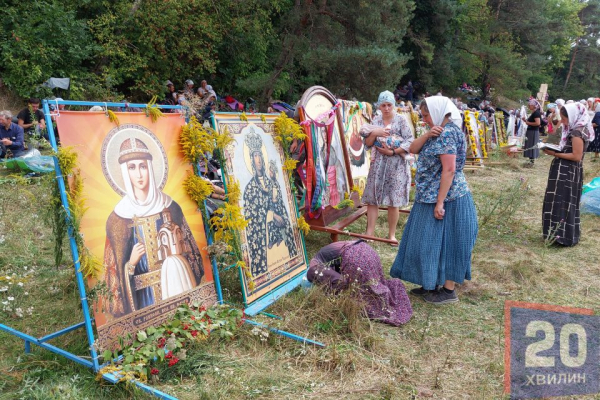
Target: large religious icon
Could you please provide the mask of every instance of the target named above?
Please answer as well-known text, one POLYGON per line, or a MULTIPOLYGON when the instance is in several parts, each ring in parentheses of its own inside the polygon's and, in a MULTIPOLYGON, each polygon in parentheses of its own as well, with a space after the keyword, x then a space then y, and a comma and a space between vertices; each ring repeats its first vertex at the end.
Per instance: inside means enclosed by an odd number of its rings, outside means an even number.
POLYGON ((339 100, 342 112, 345 138, 347 145, 353 181, 355 186, 364 189, 369 170, 371 158, 371 154, 366 147, 363 140, 359 132, 362 125, 371 121, 372 111, 372 106, 368 103, 343 100, 339 100))
POLYGON ((94 307, 100 348, 110 348, 121 335, 164 322, 182 302, 214 303, 216 299, 209 259, 205 249, 207 245, 202 216, 197 207, 181 188, 181 183, 193 168, 182 159, 177 141, 184 121, 178 114, 166 115, 154 123, 143 113, 119 113, 120 126, 115 126, 102 112, 61 112, 57 120, 63 146, 73 146, 79 157, 85 195, 89 209, 82 219, 80 230, 91 253, 104 263, 104 274, 90 286, 101 283, 104 287, 101 297, 94 307))
POLYGON ((227 178, 239 182, 241 193, 241 206, 243 215, 249 221, 246 230, 240 232, 244 261, 250 270, 251 278, 241 274, 244 297, 247 305, 256 300, 305 271, 307 267, 303 239, 297 226, 297 211, 287 172, 283 170, 284 155, 280 144, 273 140, 275 115, 249 116, 247 121, 240 120, 239 116, 225 113, 216 113, 214 117, 215 128, 221 132, 227 130, 235 140, 225 150, 227 178))

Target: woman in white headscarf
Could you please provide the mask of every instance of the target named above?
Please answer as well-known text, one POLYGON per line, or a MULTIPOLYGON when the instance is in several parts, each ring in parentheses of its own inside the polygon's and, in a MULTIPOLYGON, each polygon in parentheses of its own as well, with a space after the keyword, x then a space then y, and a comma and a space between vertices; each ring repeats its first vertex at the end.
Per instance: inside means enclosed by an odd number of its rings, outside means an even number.
POLYGON ((125 195, 117 204, 107 220, 104 262, 107 268, 106 280, 113 299, 109 306, 109 311, 115 318, 141 309, 194 288, 201 281, 203 274, 202 260, 199 250, 179 205, 157 187, 154 176, 152 163, 153 157, 145 143, 139 139, 129 137, 121 144, 118 158, 124 183, 125 195))
POLYGON ((395 236, 396 228, 399 217, 399 208, 408 205, 411 180, 410 168, 405 158, 408 154, 409 147, 413 140, 413 135, 406 119, 396 112, 395 99, 393 94, 389 91, 384 91, 379 95, 378 106, 381 114, 374 117, 371 123, 362 125, 359 133, 364 138, 365 144, 368 148, 374 147, 366 185, 362 199, 363 203, 367 204, 367 235, 373 236, 379 210, 379 207, 388 207, 388 238, 397 244, 397 240, 395 236))
POLYGON ((566 104, 560 111, 563 127, 560 145, 560 151, 545 149, 545 153, 554 157, 550 169, 543 207, 543 236, 546 242, 555 243, 566 246, 572 246, 578 243, 580 239, 580 201, 582 193, 583 177, 583 163, 584 153, 588 145, 594 138, 594 131, 588 114, 584 105, 579 103, 566 104))
POLYGON ((466 140, 462 128, 462 118, 456 106, 446 97, 437 96, 427 98, 421 104, 422 119, 430 126, 430 131, 414 140, 409 151, 419 155, 415 180, 416 186, 415 202, 404 230, 398 253, 390 272, 393 276, 422 286, 412 290, 412 294, 424 296, 425 301, 437 304, 453 303, 459 301, 455 289, 455 283, 461 283, 466 279, 471 279, 471 254, 477 237, 478 227, 476 212, 469 188, 463 172, 466 158, 466 140))
POLYGON ((594 129, 595 135, 595 140, 591 141, 586 151, 596 153, 592 161, 597 161, 600 157, 600 98, 595 98, 592 104, 593 106, 591 115, 592 121, 592 125, 594 129))
POLYGON ((589 97, 591 98, 588 98, 585 105, 591 118, 593 118, 594 110, 594 104, 595 98, 593 97, 589 97))

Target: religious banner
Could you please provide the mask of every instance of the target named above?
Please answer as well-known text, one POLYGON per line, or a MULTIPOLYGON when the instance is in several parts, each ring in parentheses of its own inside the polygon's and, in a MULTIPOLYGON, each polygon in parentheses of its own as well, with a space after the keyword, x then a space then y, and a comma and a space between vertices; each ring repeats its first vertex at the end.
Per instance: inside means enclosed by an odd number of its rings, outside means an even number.
POLYGON ((359 201, 357 193, 352 191, 354 187, 345 135, 340 103, 329 90, 320 86, 314 86, 305 91, 297 106, 301 123, 307 137, 305 142, 307 155, 305 185, 306 190, 305 199, 305 211, 308 223, 312 226, 326 226, 353 209, 359 201))
POLYGON ((62 146, 72 146, 78 156, 80 175, 83 181, 83 196, 89 209, 82 217, 79 228, 85 244, 92 256, 104 263, 103 273, 88 285, 100 295, 93 308, 98 335, 98 349, 112 348, 120 336, 163 323, 184 302, 197 302, 209 306, 216 301, 211 265, 206 249, 207 245, 203 219, 198 207, 182 188, 182 182, 193 170, 191 165, 184 161, 179 148, 179 136, 185 121, 179 114, 166 114, 154 122, 144 113, 116 113, 121 125, 111 122, 104 112, 86 112, 62 111, 56 118, 62 146))
POLYGON ((219 133, 228 132, 235 140, 225 148, 226 170, 226 182, 239 184, 240 194, 240 205, 244 218, 248 221, 248 225, 240 234, 241 247, 245 264, 251 273, 241 273, 243 295, 246 306, 306 271, 307 265, 303 239, 298 228, 297 211, 288 173, 283 169, 285 160, 282 146, 273 138, 276 115, 253 115, 243 119, 237 114, 217 113, 214 116, 214 127, 219 133))
POLYGON ((412 107, 404 106, 406 107, 397 107, 397 113, 401 115, 407 122, 412 134, 413 138, 416 138, 420 136, 418 130, 419 114, 413 110, 412 107))
POLYGON ((363 140, 359 132, 363 124, 370 123, 372 112, 372 107, 369 103, 340 100, 342 110, 345 140, 347 144, 348 152, 354 185, 363 191, 365 187, 370 165, 371 154, 366 147, 363 140))
POLYGON ((465 127, 467 134, 468 149, 467 150, 467 157, 473 159, 482 164, 484 156, 485 145, 485 134, 480 124, 479 117, 479 112, 472 112, 467 110, 464 114, 465 118, 465 127))

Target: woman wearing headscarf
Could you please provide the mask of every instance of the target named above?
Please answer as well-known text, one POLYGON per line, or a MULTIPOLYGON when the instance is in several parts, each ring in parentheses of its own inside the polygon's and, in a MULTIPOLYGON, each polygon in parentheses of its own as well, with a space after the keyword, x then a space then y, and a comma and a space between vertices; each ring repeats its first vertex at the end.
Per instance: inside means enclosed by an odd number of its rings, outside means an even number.
POLYGON ((591 117, 589 118, 593 118, 594 114, 594 108, 595 98, 593 97, 591 97, 587 99, 586 104, 585 103, 588 113, 588 115, 591 117))
POLYGON ((398 208, 408 205, 411 180, 410 170, 405 157, 414 138, 405 118, 396 112, 395 100, 393 94, 389 91, 384 91, 379 95, 378 104, 381 114, 374 117, 371 123, 362 125, 359 133, 364 138, 365 144, 369 148, 373 147, 377 151, 372 152, 371 163, 362 200, 367 206, 367 235, 373 236, 380 206, 388 206, 388 238, 396 242, 395 232, 399 216, 398 208))
POLYGON ((537 146, 539 142, 539 131, 541 123, 541 106, 539 102, 533 98, 529 100, 529 110, 532 111, 531 115, 526 120, 525 116, 522 116, 523 123, 527 125, 526 137, 524 146, 526 150, 523 152, 524 157, 530 159, 530 166, 533 166, 534 162, 539 156, 539 149, 537 146))
POLYGON ((403 283, 398 279, 385 279, 380 259, 376 251, 363 241, 358 241, 345 241, 332 243, 322 248, 311 261, 307 274, 307 279, 311 282, 323 285, 332 292, 340 292, 352 288, 357 288, 352 293, 357 295, 370 319, 395 326, 408 322, 412 315, 412 308, 403 283))
POLYGON ((202 257, 184 216, 181 207, 157 186, 153 169, 153 156, 144 142, 136 138, 127 138, 121 144, 118 157, 125 191, 125 195, 116 205, 107 220, 104 259, 106 267, 106 280, 109 292, 113 299, 109 305, 109 312, 116 318, 139 310, 190 290, 200 283, 204 274, 202 257))
POLYGON ((430 97, 420 104, 423 120, 430 126, 430 131, 414 140, 409 149, 411 153, 419 154, 415 179, 416 187, 415 202, 404 230, 398 253, 390 272, 393 276, 422 286, 410 292, 416 295, 423 295, 427 302, 441 304, 457 302, 459 298, 455 292, 455 283, 461 283, 466 279, 471 279, 471 254, 477 237, 478 227, 475 207, 463 171, 466 158, 466 142, 462 127, 462 118, 457 108, 445 97, 430 97))
POLYGON ((579 103, 565 105, 561 110, 563 128, 559 151, 544 149, 545 153, 555 157, 551 164, 543 207, 543 236, 546 241, 572 247, 580 241, 580 201, 582 193, 583 177, 583 161, 584 153, 590 141, 594 140, 594 131, 585 106, 579 103))
POLYGON ((594 152, 595 156, 591 161, 597 161, 600 157, 600 98, 595 98, 593 104, 593 108, 592 125, 594 129, 595 135, 595 139, 592 141, 590 143, 587 150, 589 152, 594 152))

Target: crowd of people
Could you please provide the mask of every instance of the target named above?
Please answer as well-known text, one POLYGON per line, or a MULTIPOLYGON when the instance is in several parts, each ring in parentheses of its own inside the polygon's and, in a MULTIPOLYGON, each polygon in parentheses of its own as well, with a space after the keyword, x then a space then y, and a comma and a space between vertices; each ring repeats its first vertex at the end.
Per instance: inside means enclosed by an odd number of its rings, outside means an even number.
MULTIPOLYGON (((405 118, 397 112, 398 106, 413 96, 411 91, 400 93, 398 87, 396 92, 384 91, 379 96, 375 114, 371 122, 362 126, 359 132, 372 157, 362 202, 367 205, 367 221, 366 236, 373 237, 380 207, 386 207, 388 214, 388 241, 399 248, 390 272, 392 279, 385 279, 378 254, 364 241, 342 242, 323 247, 311 262, 308 275, 310 280, 325 284, 334 291, 344 290, 353 282, 363 282, 360 295, 367 305, 367 313, 372 318, 395 325, 407 322, 412 313, 409 299, 400 279, 418 285, 411 293, 433 304, 457 303, 456 285, 471 279, 471 256, 478 232, 476 209, 463 171, 467 157, 467 143, 463 125, 465 110, 480 111, 481 122, 492 124, 496 109, 488 100, 477 104, 465 104, 458 98, 450 98, 440 95, 425 97, 416 108, 428 130, 415 139, 405 118), (416 159, 414 203, 399 242, 395 237, 400 208, 408 205, 411 187, 410 163, 416 159)), ((524 136, 523 155, 532 167, 540 154, 540 129, 556 142, 556 147, 544 147, 543 152, 552 158, 543 205, 543 238, 558 245, 573 246, 579 242, 581 235, 579 206, 583 182, 583 161, 585 152, 593 152, 598 160, 600 149, 600 98, 592 98, 578 102, 559 99, 549 104, 545 113, 538 101, 532 98, 528 102, 529 116, 523 109, 509 111, 507 131, 516 137, 524 136)), ((25 137, 43 133, 45 122, 39 99, 30 98, 27 106, 14 117, 10 111, 0 111, 0 144, 3 156, 19 157, 24 151, 25 137)), ((193 103, 194 109, 204 117, 210 116, 218 101, 225 101, 232 110, 244 110, 244 105, 231 98, 220 99, 214 89, 205 80, 195 89, 193 81, 187 79, 185 88, 177 92, 171 80, 166 83, 167 91, 163 104, 182 105, 193 103)), ((216 209, 225 198, 217 164, 211 161, 200 167, 201 176, 212 183, 214 192, 207 204, 209 211, 216 209)))
MULTIPOLYGON (((364 240, 335 243, 324 247, 311 262, 308 279, 338 292, 349 287, 351 282, 359 282, 361 288, 358 293, 370 318, 394 325, 405 323, 413 312, 402 280, 419 285, 409 292, 433 304, 457 303, 456 285, 471 279, 471 258, 478 231, 476 209, 463 171, 467 155, 467 147, 462 111, 470 108, 458 100, 439 95, 426 97, 417 108, 428 129, 424 135, 414 139, 406 122, 396 111, 400 101, 392 92, 381 92, 377 105, 378 111, 370 124, 363 125, 360 131, 366 146, 372 149, 372 160, 362 201, 367 207, 367 236, 373 236, 379 208, 388 207, 388 239, 394 241, 399 207, 407 205, 411 182, 408 160, 412 153, 417 156, 414 203, 403 231, 396 258, 390 270, 391 279, 385 279, 380 259, 364 240)), ((511 110, 511 123, 522 123, 522 130, 512 127, 513 136, 524 131, 525 140, 523 155, 531 161, 525 165, 531 167, 540 153, 540 128, 546 119, 548 135, 556 137, 557 148, 544 148, 544 153, 552 157, 542 210, 543 241, 558 246, 574 246, 580 241, 581 234, 579 205, 583 187, 583 159, 586 151, 598 154, 600 142, 600 99, 594 98, 579 102, 558 100, 548 105, 548 112, 543 116, 540 103, 533 98, 528 101, 529 113, 511 110)), ((487 100, 476 107, 485 119, 494 117, 495 110, 487 100)))
POLYGON ((25 143, 26 137, 37 135, 38 136, 43 136, 45 131, 46 124, 44 114, 40 108, 40 98, 29 98, 27 107, 24 108, 14 117, 11 111, 7 110, 0 111, 0 158, 9 158, 22 156, 26 152, 25 143))
POLYGON ((380 258, 364 241, 334 243, 323 248, 311 262, 308 274, 309 280, 322 284, 334 291, 344 290, 353 282, 360 282, 358 295, 364 303, 367 314, 370 318, 393 325, 399 325, 409 320, 412 314, 412 309, 402 280, 419 285, 409 292, 433 304, 446 304, 458 302, 455 284, 471 278, 471 254, 477 237, 478 225, 475 207, 463 170, 466 160, 466 140, 462 129, 463 121, 460 111, 452 100, 443 96, 426 97, 418 108, 423 120, 430 128, 427 132, 415 139, 405 119, 396 112, 396 98, 390 91, 380 93, 377 105, 380 112, 371 123, 363 126, 360 131, 366 145, 372 149, 372 160, 362 201, 367 205, 367 235, 372 237, 379 207, 388 207, 389 239, 394 240, 399 207, 408 204, 411 181, 407 158, 412 154, 417 155, 414 204, 403 232, 396 258, 390 270, 391 279, 384 279, 380 258))

